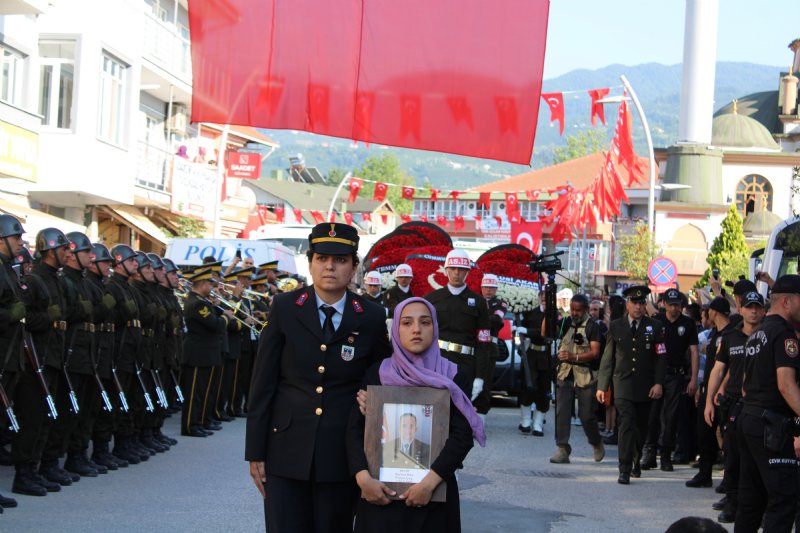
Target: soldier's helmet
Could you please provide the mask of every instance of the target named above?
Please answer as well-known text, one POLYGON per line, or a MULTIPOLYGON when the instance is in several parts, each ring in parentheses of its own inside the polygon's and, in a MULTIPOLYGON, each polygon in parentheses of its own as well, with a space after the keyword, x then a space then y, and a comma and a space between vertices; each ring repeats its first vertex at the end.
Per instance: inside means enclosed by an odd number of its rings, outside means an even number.
POLYGON ((152 253, 147 253, 146 255, 150 261, 151 265, 154 270, 160 269, 165 267, 165 264, 162 259, 158 254, 152 253))
POLYGON ((70 245, 69 246, 71 251, 75 252, 84 251, 90 251, 92 248, 92 244, 88 237, 84 233, 75 231, 76 232, 69 232, 66 236, 69 241, 70 245))
POLYGON ((14 216, 7 214, 0 214, 0 238, 21 235, 25 232, 23 227, 19 221, 14 216))
POLYGON ((119 244, 111 248, 110 252, 113 259, 113 263, 115 266, 122 263, 130 258, 135 257, 136 253, 130 246, 123 244, 119 244))
POLYGON ((33 258, 30 252, 26 247, 22 247, 15 257, 14 264, 17 265, 29 263, 33 263, 33 258))
POLYGON ((40 230, 36 237, 36 251, 39 252, 60 248, 69 245, 69 241, 63 232, 56 228, 47 228, 40 230))
POLYGON ((174 272, 179 272, 179 268, 177 266, 171 259, 165 258, 162 261, 164 265, 166 274, 167 273, 174 272))
POLYGON ((137 271, 147 267, 151 265, 150 259, 145 252, 137 251, 135 257, 137 261, 137 271))
POLYGON ((92 251, 93 255, 92 260, 94 263, 107 261, 113 263, 113 259, 111 254, 107 247, 103 244, 99 243, 93 243, 92 246, 92 251))

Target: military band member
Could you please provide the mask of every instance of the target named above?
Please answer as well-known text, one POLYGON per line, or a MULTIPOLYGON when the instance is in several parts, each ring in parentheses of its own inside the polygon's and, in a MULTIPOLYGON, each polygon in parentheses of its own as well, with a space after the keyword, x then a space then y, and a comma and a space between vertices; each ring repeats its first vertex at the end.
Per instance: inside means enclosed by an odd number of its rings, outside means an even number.
POLYGON ((383 304, 388 310, 388 316, 392 319, 394 309, 399 303, 406 299, 414 296, 410 286, 413 279, 413 269, 407 264, 404 263, 397 266, 394 274, 396 285, 385 291, 383 297, 383 304))
POLYGON ((222 335, 230 321, 234 321, 233 312, 227 308, 219 315, 214 306, 208 299, 212 289, 212 273, 210 269, 201 268, 186 277, 193 284, 184 308, 184 319, 187 330, 184 341, 184 364, 181 380, 181 387, 184 391, 185 399, 182 409, 181 426, 181 434, 185 436, 205 437, 213 433, 203 428, 206 410, 214 407, 208 401, 210 394, 212 368, 218 364, 222 347, 222 335))
POLYGON ((437 311, 440 335, 439 344, 443 356, 457 364, 461 370, 468 374, 472 382, 471 399, 478 413, 484 415, 489 411, 490 406, 487 400, 487 395, 481 395, 485 387, 490 388, 492 383, 491 366, 491 342, 489 310, 484 298, 467 287, 466 280, 472 263, 464 250, 451 250, 446 257, 444 266, 448 279, 448 285, 427 294, 425 298, 433 304, 437 311))
POLYGON ((662 394, 666 363, 666 350, 661 323, 645 315, 646 298, 650 291, 647 286, 632 286, 625 290, 627 314, 621 318, 611 322, 599 372, 596 397, 600 403, 604 403, 606 391, 613 380, 614 399, 618 414, 619 432, 619 484, 630 484, 630 477, 641 477, 640 459, 652 400, 660 398, 662 394))
POLYGON ((354 227, 345 224, 323 223, 314 227, 309 237, 309 267, 313 281, 312 287, 275 295, 262 336, 255 365, 248 411, 245 459, 250 462, 250 474, 264 499, 267 530, 275 532, 316 533, 352 531, 356 486, 348 468, 345 437, 349 416, 359 386, 367 369, 390 354, 384 309, 346 289, 358 265, 358 234, 354 227))
MULTIPOLYGON (((203 429, 207 432, 217 431, 222 429, 221 419, 216 418, 215 406, 214 402, 222 374, 223 362, 223 355, 229 351, 228 336, 229 332, 239 331, 240 326, 236 320, 227 320, 227 327, 220 332, 220 349, 216 357, 209 376, 209 385, 203 394, 203 404, 208 408, 202 410, 202 421, 203 429)), ((204 259, 203 268, 210 269, 212 273, 212 289, 217 291, 210 293, 210 301, 215 307, 217 314, 222 316, 224 310, 231 310, 228 305, 223 304, 219 296, 226 291, 218 286, 222 279, 222 261, 215 261, 214 257, 210 256, 204 259)))
POLYGON ((259 265, 259 275, 263 274, 266 275, 267 285, 269 289, 269 293, 271 296, 280 292, 277 285, 279 261, 277 260, 273 260, 259 265))

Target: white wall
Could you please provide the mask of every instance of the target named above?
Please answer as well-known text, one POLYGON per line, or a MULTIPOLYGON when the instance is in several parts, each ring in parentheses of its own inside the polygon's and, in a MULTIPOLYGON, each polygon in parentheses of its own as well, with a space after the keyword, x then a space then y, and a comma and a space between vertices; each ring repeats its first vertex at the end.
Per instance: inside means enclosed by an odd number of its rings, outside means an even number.
POLYGON ((772 186, 773 193, 772 200, 772 212, 782 219, 789 218, 791 214, 791 197, 790 193, 792 170, 791 166, 784 166, 757 164, 735 164, 725 163, 722 168, 723 186, 723 197, 720 203, 727 203, 728 196, 733 204, 736 200, 736 188, 740 180, 749 174, 757 174, 766 178, 772 186))

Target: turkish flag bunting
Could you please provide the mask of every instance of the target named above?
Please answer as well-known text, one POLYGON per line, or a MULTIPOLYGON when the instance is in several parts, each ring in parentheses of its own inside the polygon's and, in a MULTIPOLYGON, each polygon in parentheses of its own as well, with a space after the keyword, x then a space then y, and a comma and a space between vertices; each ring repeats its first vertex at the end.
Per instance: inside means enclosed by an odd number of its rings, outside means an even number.
POLYGON ((526 190, 525 192, 526 196, 529 201, 533 201, 537 200, 540 194, 540 190, 526 190))
POLYGON ((353 220, 353 214, 350 212, 345 212, 343 215, 344 220, 346 224, 352 224, 353 220))
POLYGON ((444 215, 437 215, 437 224, 441 225, 442 226, 446 226, 447 224, 447 217, 444 215))
POLYGON ((316 224, 322 223, 325 221, 324 217, 321 212, 312 209, 311 214, 316 224))
POLYGON ((551 111, 551 117, 550 121, 551 123, 557 120, 560 122, 560 135, 563 135, 564 127, 564 108, 563 93, 559 92, 557 93, 541 93, 541 97, 545 100, 551 111))
POLYGON ((609 93, 609 88, 603 88, 601 89, 596 89, 588 91, 591 98, 591 121, 593 126, 596 126, 596 118, 599 117, 603 124, 606 124, 604 113, 604 104, 597 101, 606 97, 609 93))
POLYGON ((303 222, 302 211, 301 209, 296 208, 294 209, 293 210, 293 215, 294 213, 296 223, 300 224, 303 222))
POLYGON ((631 118, 628 106, 627 101, 623 101, 620 106, 615 140, 619 150, 618 158, 620 162, 627 170, 629 175, 627 184, 630 188, 632 184, 640 182, 644 175, 644 168, 635 153, 632 137, 632 129, 631 118))
POLYGON ((363 186, 363 180, 359 178, 353 177, 349 181, 349 185, 350 193, 348 199, 348 203, 354 203, 359 193, 363 186))
POLYGON ((285 208, 283 207, 276 207, 275 210, 276 219, 278 223, 284 223, 285 215, 285 208))
POLYGON ((461 191, 458 191, 454 190, 450 192, 449 196, 455 201, 459 198, 458 197, 461 193, 461 191))
POLYGON ((438 194, 442 191, 438 189, 432 189, 430 190, 431 194, 430 200, 433 201, 433 202, 438 201, 438 194))
POLYGON ((402 222, 405 223, 407 223, 411 221, 411 217, 408 215, 401 215, 400 217, 402 222))
POLYGON ((420 215, 419 217, 422 222, 428 222, 428 219, 427 215, 420 215))
POLYGON ((258 215, 262 225, 263 225, 267 223, 267 216, 268 210, 267 206, 263 205, 258 205, 258 215))
POLYGON ((387 192, 388 188, 387 184, 382 182, 377 182, 375 186, 373 197, 373 200, 381 202, 385 199, 387 192))
POLYGON ((454 217, 454 224, 455 230, 459 230, 464 229, 465 225, 464 221, 464 217, 460 215, 458 215, 454 217))
POLYGON ((519 207, 517 194, 515 191, 510 193, 505 193, 506 203, 506 213, 512 215, 519 215, 519 207))
POLYGON ((414 187, 404 186, 402 188, 402 198, 410 200, 413 200, 414 196, 414 187))
POLYGON ((494 218, 497 224, 498 228, 501 227, 502 227, 502 218, 499 216, 494 216, 494 218))
POLYGON ((369 1, 190 0, 189 6, 192 64, 192 121, 303 131, 366 142, 501 160, 526 165, 530 163, 539 109, 550 0, 496 0, 492 2, 453 0, 369 1), (480 28, 480 39, 464 28, 480 28))
POLYGON ((482 216, 480 215, 475 215, 474 217, 476 224, 476 229, 480 229, 482 220, 482 216))
POLYGON ((490 208, 490 204, 491 192, 481 192, 479 195, 478 208, 482 207, 487 210, 491 209, 490 208))
POLYGON ((336 213, 335 211, 331 211, 329 218, 329 222, 332 223, 334 223, 336 219, 336 213))
MULTIPOLYGON (((388 215, 384 214, 381 215, 381 220, 384 225, 388 223, 388 215)), ((410 221, 410 216, 409 219, 410 221)))
POLYGON ((363 212, 365 213, 361 213, 362 221, 370 221, 371 223, 371 214, 369 213, 363 212))

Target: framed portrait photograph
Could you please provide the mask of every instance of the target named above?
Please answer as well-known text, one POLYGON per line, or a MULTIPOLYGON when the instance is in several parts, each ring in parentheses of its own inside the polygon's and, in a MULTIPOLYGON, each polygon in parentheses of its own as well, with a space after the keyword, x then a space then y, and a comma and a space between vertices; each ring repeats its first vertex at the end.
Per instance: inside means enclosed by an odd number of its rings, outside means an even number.
MULTIPOLYGON (((416 483, 420 482, 428 473, 433 462, 439 455, 449 434, 450 396, 448 390, 423 387, 368 386, 364 447, 371 476, 383 482, 400 494, 416 483)), ((433 493, 432 501, 445 502, 446 485, 442 482, 433 493)))

